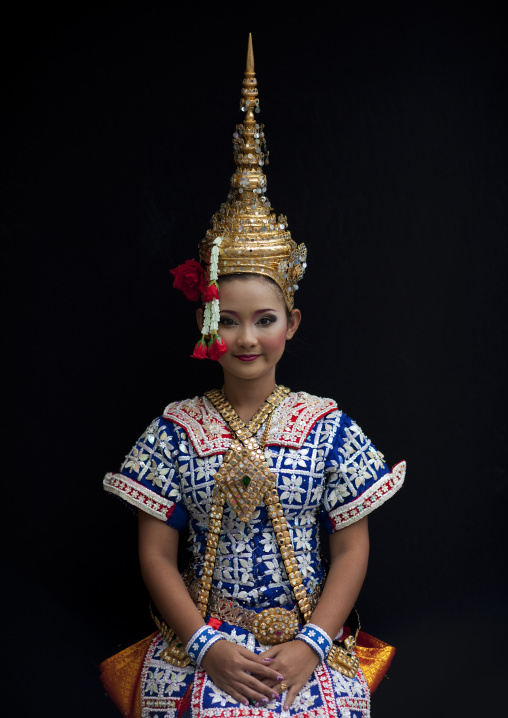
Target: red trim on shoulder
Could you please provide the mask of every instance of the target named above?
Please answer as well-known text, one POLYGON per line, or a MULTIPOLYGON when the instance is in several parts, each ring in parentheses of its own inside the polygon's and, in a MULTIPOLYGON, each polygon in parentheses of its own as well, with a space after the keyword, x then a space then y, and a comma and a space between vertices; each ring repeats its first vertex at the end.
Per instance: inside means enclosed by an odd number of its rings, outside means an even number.
MULTIPOLYGON (((232 443, 232 435, 220 414, 205 397, 196 397, 189 400, 172 403, 166 407, 162 417, 182 428, 187 434, 197 454, 202 458, 226 452, 232 443)), ((314 396, 303 392, 290 393, 273 413, 267 445, 280 446, 297 449, 302 446, 316 422, 328 414, 337 410, 337 405, 333 400, 314 396)))

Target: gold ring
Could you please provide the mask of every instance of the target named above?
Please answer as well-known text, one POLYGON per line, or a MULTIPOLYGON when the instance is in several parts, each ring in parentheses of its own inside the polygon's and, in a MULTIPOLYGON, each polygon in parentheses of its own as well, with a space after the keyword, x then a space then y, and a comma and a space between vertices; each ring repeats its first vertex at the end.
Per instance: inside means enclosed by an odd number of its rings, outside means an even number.
POLYGON ((288 687, 287 686, 285 683, 281 683, 280 685, 283 692, 287 690, 288 687))

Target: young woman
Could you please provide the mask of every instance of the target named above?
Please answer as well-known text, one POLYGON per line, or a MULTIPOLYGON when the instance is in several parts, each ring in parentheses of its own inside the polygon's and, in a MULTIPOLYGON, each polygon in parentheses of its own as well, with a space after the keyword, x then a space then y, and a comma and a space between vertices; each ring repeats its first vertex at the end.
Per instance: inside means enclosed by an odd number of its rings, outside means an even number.
POLYGON ((106 475, 105 488, 139 509, 139 552, 142 574, 153 601, 153 612, 158 631, 143 643, 133 699, 121 707, 128 715, 152 718, 223 716, 365 717, 370 715, 369 685, 355 659, 352 637, 342 646, 343 629, 364 581, 369 549, 367 514, 391 496, 403 483, 404 463, 390 472, 380 454, 355 422, 340 411, 334 401, 276 386, 276 366, 300 322, 300 310, 293 308, 294 292, 306 266, 306 250, 292 241, 284 217, 276 218, 265 195, 263 126, 257 124, 252 110, 259 107, 250 46, 242 96, 245 118, 233 137, 237 169, 232 179, 233 189, 200 246, 200 264, 191 260, 172 271, 176 284, 190 299, 203 299, 196 316, 202 335, 193 356, 216 358, 223 370, 222 388, 190 400, 174 402, 145 431, 127 457, 119 473, 106 475), (192 561, 182 577, 177 561, 180 530, 189 527, 192 561), (320 525, 329 533, 329 566, 321 559, 320 525))

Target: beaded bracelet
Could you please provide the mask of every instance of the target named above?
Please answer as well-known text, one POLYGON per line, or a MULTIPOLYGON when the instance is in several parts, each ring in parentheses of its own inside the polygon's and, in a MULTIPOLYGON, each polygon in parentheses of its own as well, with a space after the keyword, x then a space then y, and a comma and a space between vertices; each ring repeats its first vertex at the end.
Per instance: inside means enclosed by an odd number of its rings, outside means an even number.
POLYGON ((200 667, 201 662, 207 652, 214 643, 220 640, 225 640, 225 637, 218 632, 206 624, 196 631, 187 643, 185 650, 188 656, 200 667))
POLYGON ((324 661, 332 645, 332 640, 324 630, 315 624, 307 623, 295 638, 303 641, 309 645, 319 656, 322 662, 324 661))

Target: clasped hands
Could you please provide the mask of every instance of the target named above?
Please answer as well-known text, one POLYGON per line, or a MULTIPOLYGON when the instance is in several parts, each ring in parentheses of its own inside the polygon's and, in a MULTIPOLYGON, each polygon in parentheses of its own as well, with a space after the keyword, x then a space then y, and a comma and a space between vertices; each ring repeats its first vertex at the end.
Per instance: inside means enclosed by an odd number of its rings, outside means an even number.
POLYGON ((284 708, 289 709, 298 693, 308 680, 319 663, 319 657, 312 648, 299 639, 273 646, 262 654, 256 654, 237 644, 224 639, 213 644, 202 661, 202 666, 217 687, 229 694, 237 702, 244 705, 260 703, 265 704, 280 698, 283 692, 287 690, 284 708))

